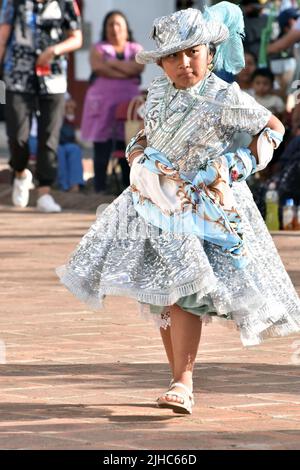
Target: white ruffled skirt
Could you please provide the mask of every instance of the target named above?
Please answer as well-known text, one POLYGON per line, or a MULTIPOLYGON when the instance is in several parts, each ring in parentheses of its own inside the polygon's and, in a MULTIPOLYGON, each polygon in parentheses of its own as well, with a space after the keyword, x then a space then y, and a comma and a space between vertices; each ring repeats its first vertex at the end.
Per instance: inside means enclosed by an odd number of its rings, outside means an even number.
POLYGON ((133 206, 131 189, 127 188, 118 198, 103 211, 99 210, 96 220, 70 257, 68 263, 56 270, 63 284, 80 299, 94 309, 102 309, 104 297, 108 295, 128 296, 137 300, 145 311, 163 327, 169 325, 168 307, 176 303, 191 313, 207 318, 219 317, 227 320, 228 326, 233 321, 239 330, 243 345, 255 345, 269 337, 288 335, 300 331, 300 301, 280 258, 271 237, 255 204, 251 193, 246 183, 239 183, 233 186, 234 195, 243 223, 243 232, 250 253, 251 261, 245 269, 236 269, 229 258, 216 245, 202 242, 197 236, 167 233, 147 224, 137 213, 133 206))

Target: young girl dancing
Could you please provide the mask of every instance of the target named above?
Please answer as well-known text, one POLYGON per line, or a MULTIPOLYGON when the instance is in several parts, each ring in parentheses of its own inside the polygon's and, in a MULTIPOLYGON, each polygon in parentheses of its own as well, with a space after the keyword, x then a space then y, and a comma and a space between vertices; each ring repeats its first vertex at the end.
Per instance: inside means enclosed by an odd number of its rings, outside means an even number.
POLYGON ((222 2, 203 11, 188 9, 154 20, 152 32, 156 50, 139 52, 135 59, 140 63, 157 63, 164 73, 151 84, 145 108, 145 128, 132 140, 127 149, 127 157, 131 166, 130 185, 97 219, 65 265, 57 270, 62 282, 81 299, 94 308, 100 308, 105 295, 123 295, 136 299, 144 311, 157 321, 170 366, 172 379, 168 391, 158 398, 157 406, 169 408, 178 413, 191 414, 193 403, 193 370, 198 349, 203 321, 217 317, 234 321, 239 330, 243 346, 256 345, 266 338, 285 335, 300 331, 300 302, 245 181, 250 174, 265 167, 282 139, 284 128, 279 120, 247 94, 241 91, 237 83, 229 84, 218 78, 211 70, 223 70, 236 74, 244 65, 242 40, 243 20, 240 8, 228 2, 222 2), (237 146, 236 142, 245 140, 249 135, 248 146, 237 146))

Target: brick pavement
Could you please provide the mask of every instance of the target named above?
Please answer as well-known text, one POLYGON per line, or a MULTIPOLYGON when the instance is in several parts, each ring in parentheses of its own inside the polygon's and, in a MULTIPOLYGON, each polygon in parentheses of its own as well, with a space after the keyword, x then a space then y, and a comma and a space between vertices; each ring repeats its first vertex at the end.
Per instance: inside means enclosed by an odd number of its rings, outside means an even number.
MULTIPOLYGON (((300 384, 299 365, 295 365, 295 358, 300 363, 300 336, 270 340, 256 348, 243 348, 237 332, 215 324, 205 327, 199 353, 195 377, 196 405, 192 417, 178 416, 167 410, 157 410, 153 401, 168 383, 168 369, 158 333, 155 328, 138 317, 136 304, 131 300, 120 298, 109 298, 104 312, 96 313, 89 311, 59 284, 53 270, 63 262, 94 218, 92 213, 69 212, 47 215, 35 213, 33 209, 17 210, 4 205, 0 209, 1 224, 0 239, 0 307, 0 352, 6 348, 6 362, 0 365, 1 394, 0 419, 0 449, 109 449, 113 450, 148 449, 300 449, 300 384)), ((280 233, 274 237, 289 271, 299 291, 300 285, 300 236, 295 233, 280 233)))

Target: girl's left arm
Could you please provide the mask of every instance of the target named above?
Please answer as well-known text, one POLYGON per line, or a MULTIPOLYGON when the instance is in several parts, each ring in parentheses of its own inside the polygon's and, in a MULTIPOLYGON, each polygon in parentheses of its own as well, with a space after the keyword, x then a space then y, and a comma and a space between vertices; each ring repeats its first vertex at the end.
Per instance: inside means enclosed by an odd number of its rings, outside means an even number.
MULTIPOLYGON (((285 128, 281 121, 276 117, 276 116, 272 115, 271 116, 266 126, 266 127, 279 134, 283 137, 283 136, 285 132, 285 128)), ((258 135, 254 136, 253 140, 251 142, 248 147, 251 152, 255 157, 258 163, 258 155, 257 142, 260 135, 259 133, 258 135)), ((274 150, 278 146, 276 141, 274 139, 273 142, 274 150)))
POLYGON ((254 172, 259 171, 265 168, 272 158, 274 149, 277 148, 282 140, 285 130, 284 126, 278 118, 273 115, 272 114, 264 129, 260 133, 255 136, 248 147, 240 147, 234 152, 229 152, 224 155, 226 159, 229 172, 229 179, 230 185, 234 182, 243 181, 254 172), (262 134, 262 139, 260 139, 258 146, 258 139, 262 134))

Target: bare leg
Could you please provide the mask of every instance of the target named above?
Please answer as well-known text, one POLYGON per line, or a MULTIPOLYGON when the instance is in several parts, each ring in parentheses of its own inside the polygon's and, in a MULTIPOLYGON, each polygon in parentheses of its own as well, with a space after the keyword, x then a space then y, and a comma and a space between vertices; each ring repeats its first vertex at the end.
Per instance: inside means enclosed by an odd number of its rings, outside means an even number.
POLYGON ((174 360, 172 344, 170 327, 168 325, 167 329, 161 328, 160 327, 160 332, 164 346, 168 360, 170 366, 172 377, 173 379, 174 375, 174 360))
MULTIPOLYGON (((199 345, 201 335, 202 323, 199 317, 185 311, 176 305, 171 307, 171 323, 170 332, 174 362, 173 375, 175 382, 180 382, 187 386, 191 391, 193 386, 193 371, 199 345)), ((174 395, 165 396, 168 401, 176 401, 183 403, 182 399, 174 395)), ((172 391, 182 393, 182 389, 174 387, 172 391)))

